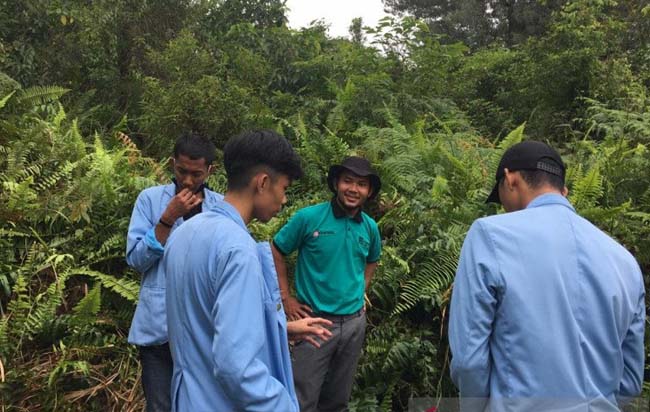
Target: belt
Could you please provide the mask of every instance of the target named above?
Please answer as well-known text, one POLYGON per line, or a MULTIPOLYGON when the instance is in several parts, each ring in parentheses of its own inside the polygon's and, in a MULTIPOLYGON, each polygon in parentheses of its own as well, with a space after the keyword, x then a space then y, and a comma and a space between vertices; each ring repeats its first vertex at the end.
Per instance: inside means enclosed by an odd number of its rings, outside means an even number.
POLYGON ((323 312, 314 312, 313 315, 315 317, 321 317, 329 320, 338 322, 342 322, 353 319, 359 317, 365 313, 364 307, 351 314, 342 315, 338 314, 334 314, 323 312))

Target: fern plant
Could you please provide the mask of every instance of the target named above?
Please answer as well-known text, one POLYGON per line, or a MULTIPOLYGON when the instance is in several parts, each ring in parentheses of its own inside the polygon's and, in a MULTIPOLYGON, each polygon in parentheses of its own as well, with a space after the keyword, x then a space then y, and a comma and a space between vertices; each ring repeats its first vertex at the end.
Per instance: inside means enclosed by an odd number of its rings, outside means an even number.
POLYGON ((3 259, 0 265, 0 364, 5 372, 0 387, 2 402, 22 409, 71 410, 122 410, 123 397, 110 394, 130 392, 135 406, 142 400, 136 387, 138 371, 134 350, 126 343, 126 332, 138 293, 138 283, 124 262, 125 236, 130 210, 144 178, 154 182, 163 176, 157 163, 143 157, 126 135, 82 137, 75 120, 68 119, 58 99, 66 90, 54 87, 42 87, 17 92, 2 100, 4 107, 0 109, 0 132, 8 138, 0 143, 0 228, 3 259), (84 400, 71 406, 64 402, 66 398, 84 400))

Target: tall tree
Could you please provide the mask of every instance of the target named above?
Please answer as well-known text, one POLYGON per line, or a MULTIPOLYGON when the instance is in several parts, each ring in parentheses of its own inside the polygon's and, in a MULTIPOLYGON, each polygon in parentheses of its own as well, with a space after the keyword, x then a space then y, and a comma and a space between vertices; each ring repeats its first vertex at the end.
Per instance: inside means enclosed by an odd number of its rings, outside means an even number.
POLYGON ((44 0, 0 0, 0 41, 7 56, 0 60, 0 69, 26 86, 58 84, 74 90, 72 96, 86 95, 86 104, 99 108, 94 121, 104 125, 119 120, 126 112, 133 117, 137 116, 140 85, 136 72, 143 69, 144 58, 147 50, 161 48, 180 31, 188 17, 196 7, 195 2, 188 0, 102 0, 90 2, 82 0, 70 0, 63 2, 55 2, 44 0))
POLYGON ((222 33, 227 31, 232 26, 241 23, 249 23, 259 28, 278 27, 286 23, 286 0, 210 0, 205 2, 206 7, 205 14, 202 24, 207 31, 217 32, 222 33))
POLYGON ((527 37, 540 35, 544 32, 552 12, 559 9, 567 0, 550 0, 546 1, 536 0, 383 0, 385 8, 390 12, 396 14, 410 14, 428 22, 433 32, 447 35, 451 41, 462 41, 471 47, 476 48, 484 46, 497 41, 509 46, 523 42, 527 37))

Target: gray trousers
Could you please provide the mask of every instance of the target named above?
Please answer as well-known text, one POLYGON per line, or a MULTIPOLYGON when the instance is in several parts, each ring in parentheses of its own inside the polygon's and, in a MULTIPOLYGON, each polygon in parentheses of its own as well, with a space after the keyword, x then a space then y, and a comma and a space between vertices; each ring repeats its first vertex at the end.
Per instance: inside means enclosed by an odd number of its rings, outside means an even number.
POLYGON ((341 316, 313 314, 333 321, 332 330, 333 335, 327 342, 321 342, 321 348, 316 348, 307 342, 300 342, 293 347, 292 354, 292 365, 296 392, 300 406, 300 412, 343 412, 348 410, 348 404, 355 374, 365 335, 366 320, 365 311, 361 310, 353 315, 341 316))

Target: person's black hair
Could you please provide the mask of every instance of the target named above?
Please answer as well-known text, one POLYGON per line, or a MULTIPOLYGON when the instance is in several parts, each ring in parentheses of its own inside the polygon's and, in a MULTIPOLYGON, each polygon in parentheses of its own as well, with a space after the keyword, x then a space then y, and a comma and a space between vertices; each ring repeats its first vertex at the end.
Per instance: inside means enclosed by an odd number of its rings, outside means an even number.
POLYGON ((203 136, 190 132, 182 135, 178 138, 175 144, 173 154, 176 159, 181 155, 186 156, 193 160, 204 159, 207 166, 212 164, 216 157, 216 147, 210 140, 203 136))
POLYGON ((555 175, 542 170, 518 170, 522 178, 527 184, 531 189, 537 189, 543 185, 549 185, 555 189, 559 191, 563 190, 565 185, 564 178, 561 176, 555 175))
POLYGON ((265 170, 273 179, 277 173, 286 175, 291 180, 299 179, 303 174, 299 157, 285 137, 271 130, 255 130, 242 133, 229 139, 224 148, 224 166, 227 175, 228 189, 238 190, 247 186, 253 176, 261 170, 265 170))

